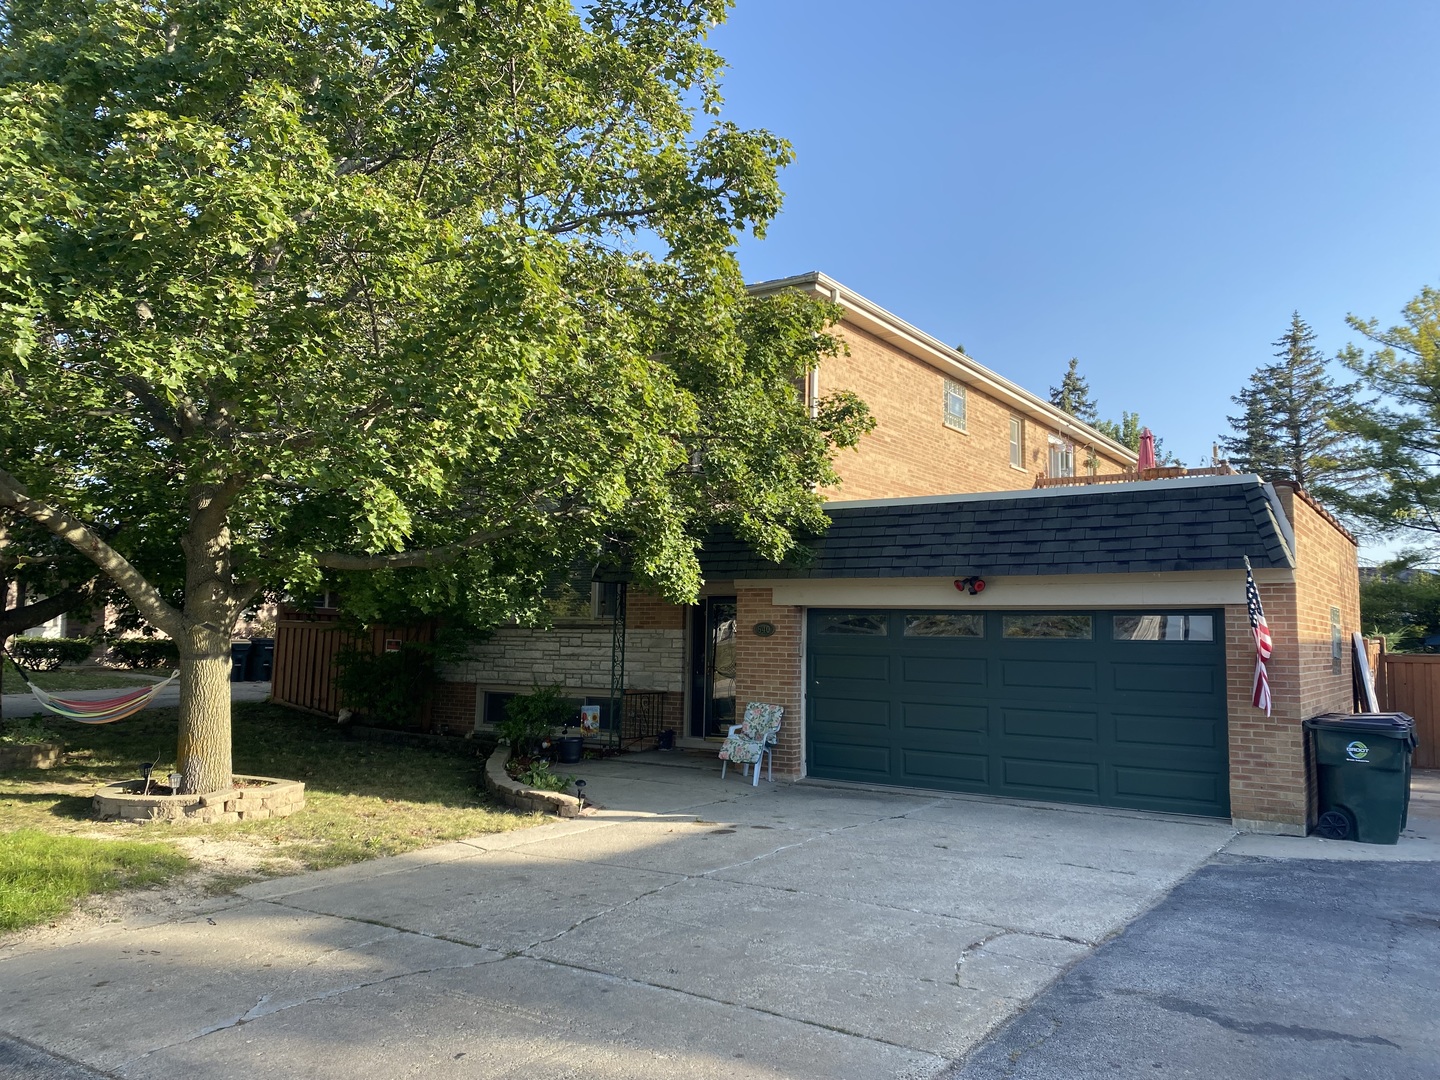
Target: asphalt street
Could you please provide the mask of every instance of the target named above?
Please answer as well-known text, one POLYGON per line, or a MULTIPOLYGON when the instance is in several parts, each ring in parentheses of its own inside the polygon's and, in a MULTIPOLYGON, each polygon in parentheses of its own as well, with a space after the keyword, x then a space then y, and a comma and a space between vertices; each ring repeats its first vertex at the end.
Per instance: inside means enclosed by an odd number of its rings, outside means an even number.
POLYGON ((1282 861, 1222 855, 1178 887, 1168 898, 1042 993, 1024 1012, 946 1076, 948 1080, 1065 1080, 1096 1077, 1156 1080, 1432 1080, 1440 1074, 1440 870, 1434 862, 1282 861))

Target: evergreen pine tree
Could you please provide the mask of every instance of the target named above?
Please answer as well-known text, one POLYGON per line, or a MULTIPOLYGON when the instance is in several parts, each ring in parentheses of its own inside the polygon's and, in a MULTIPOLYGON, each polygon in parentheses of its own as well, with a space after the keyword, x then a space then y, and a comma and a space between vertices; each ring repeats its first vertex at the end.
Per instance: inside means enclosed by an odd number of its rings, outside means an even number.
POLYGON ((1096 402, 1091 398, 1087 380, 1078 374, 1078 358, 1071 358, 1068 368, 1059 387, 1050 387, 1050 403, 1087 424, 1094 424, 1098 418, 1096 402))
POLYGON ((1314 345, 1316 335, 1296 311, 1287 332, 1275 342, 1277 362, 1258 368, 1233 401, 1242 408, 1239 415, 1228 417, 1234 434, 1221 437, 1221 445, 1233 463, 1243 471, 1257 473, 1268 480, 1292 480, 1324 500, 1352 485, 1360 470, 1354 435, 1331 422, 1355 402, 1355 383, 1337 384, 1328 372, 1328 361, 1314 345))

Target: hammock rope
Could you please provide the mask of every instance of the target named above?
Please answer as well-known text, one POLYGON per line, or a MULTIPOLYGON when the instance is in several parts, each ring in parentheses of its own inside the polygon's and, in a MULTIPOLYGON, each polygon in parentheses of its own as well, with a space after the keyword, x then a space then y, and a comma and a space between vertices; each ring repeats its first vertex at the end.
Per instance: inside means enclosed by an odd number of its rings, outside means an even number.
POLYGON ((102 700, 82 700, 53 696, 33 683, 22 666, 6 651, 0 648, 0 653, 10 660, 33 695, 43 708, 56 715, 79 723, 96 725, 112 723, 129 717, 147 707, 159 692, 179 678, 180 673, 177 669, 167 680, 116 697, 102 700))

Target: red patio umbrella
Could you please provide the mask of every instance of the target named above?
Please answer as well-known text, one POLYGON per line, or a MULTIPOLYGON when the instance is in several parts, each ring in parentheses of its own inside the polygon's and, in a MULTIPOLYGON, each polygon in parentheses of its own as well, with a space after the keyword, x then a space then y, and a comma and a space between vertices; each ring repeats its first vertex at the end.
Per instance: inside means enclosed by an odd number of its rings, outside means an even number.
POLYGON ((1157 467, 1154 436, 1149 428, 1145 426, 1142 430, 1138 453, 1137 470, 1142 473, 1148 469, 1153 469, 1157 467))

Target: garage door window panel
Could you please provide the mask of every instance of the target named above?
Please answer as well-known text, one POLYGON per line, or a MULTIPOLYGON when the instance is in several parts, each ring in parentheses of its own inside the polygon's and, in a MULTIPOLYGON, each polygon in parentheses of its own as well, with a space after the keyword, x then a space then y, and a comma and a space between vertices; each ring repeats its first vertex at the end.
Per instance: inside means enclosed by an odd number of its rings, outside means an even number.
POLYGON ((1214 621, 1211 615, 1138 614, 1114 615, 1112 622, 1112 635, 1116 641, 1157 641, 1170 643, 1183 642, 1212 642, 1214 638, 1214 621))
POLYGON ((922 613, 918 614, 907 614, 904 618, 903 635, 907 637, 941 637, 984 638, 985 618, 983 614, 967 613, 956 614, 944 613, 922 613))
POLYGON ((1078 640, 1090 640, 1093 636, 1093 621, 1091 615, 1061 614, 1005 615, 1002 620, 1002 635, 1008 639, 1043 640, 1065 639, 1078 640))
POLYGON ((818 633, 829 635, 864 636, 886 636, 888 632, 888 618, 886 614, 866 613, 826 614, 819 619, 818 633))

